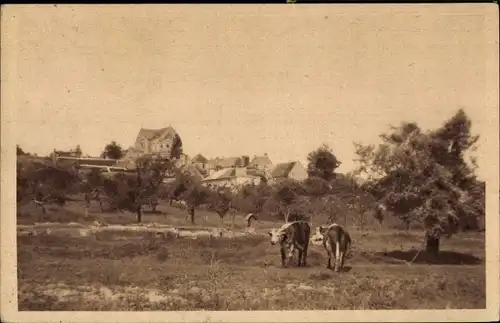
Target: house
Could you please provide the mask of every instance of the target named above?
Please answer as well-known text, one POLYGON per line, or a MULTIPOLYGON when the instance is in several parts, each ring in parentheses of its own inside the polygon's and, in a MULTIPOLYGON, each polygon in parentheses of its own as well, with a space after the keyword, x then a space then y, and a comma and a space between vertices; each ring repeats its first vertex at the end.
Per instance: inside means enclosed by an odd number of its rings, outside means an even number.
POLYGON ((215 171, 230 168, 239 168, 248 166, 249 162, 249 157, 247 156, 242 156, 238 157, 234 157, 220 158, 218 157, 207 161, 209 174, 211 174, 215 171))
POLYGON ((123 167, 127 169, 135 169, 136 167, 135 160, 142 155, 141 151, 137 150, 133 147, 130 147, 126 152, 123 157, 116 162, 116 166, 119 167, 123 167))
POLYGON ((274 166, 272 162, 269 158, 266 152, 263 156, 256 156, 251 160, 249 164, 249 168, 253 168, 263 170, 272 170, 274 166))
POLYGON ((298 160, 293 162, 289 162, 277 164, 271 172, 272 178, 273 176, 274 181, 281 181, 287 179, 292 179, 297 181, 301 181, 307 179, 308 177, 307 171, 302 164, 298 160))
POLYGON ((272 181, 273 177, 270 170, 266 169, 262 169, 247 167, 247 174, 261 178, 261 180, 264 179, 267 181, 272 181))
POLYGON ((77 145, 76 149, 67 151, 59 151, 55 149, 53 151, 51 154, 52 159, 53 158, 62 157, 66 157, 81 158, 82 156, 82 152, 79 145, 77 145))
POLYGON ((157 154, 161 156, 176 160, 176 162, 183 165, 188 163, 189 156, 181 153, 182 149, 182 142, 177 132, 170 126, 162 129, 147 129, 141 128, 138 134, 134 145, 126 150, 124 155, 116 164, 117 167, 123 167, 127 169, 135 169, 136 166, 135 161, 144 155, 157 154))
POLYGON ((207 164, 208 160, 208 159, 203 156, 204 155, 198 154, 194 157, 193 157, 191 161, 195 164, 195 163, 206 164, 207 164))
POLYGON ((141 128, 136 139, 134 149, 145 154, 158 154, 167 158, 176 159, 180 157, 182 146, 182 142, 177 132, 170 126, 159 129, 147 129, 141 128))
POLYGON ((191 159, 191 163, 203 174, 208 174, 209 168, 208 159, 203 156, 204 155, 198 154, 196 156, 191 159))
POLYGON ((223 187, 223 186, 230 187, 237 187, 246 184, 252 183, 258 185, 260 182, 261 177, 249 173, 245 167, 237 167, 233 168, 227 168, 216 171, 208 177, 201 182, 205 185, 209 185, 223 187))
POLYGON ((181 167, 183 167, 192 163, 191 159, 189 155, 183 153, 182 152, 177 160, 175 160, 175 162, 176 166, 181 167))

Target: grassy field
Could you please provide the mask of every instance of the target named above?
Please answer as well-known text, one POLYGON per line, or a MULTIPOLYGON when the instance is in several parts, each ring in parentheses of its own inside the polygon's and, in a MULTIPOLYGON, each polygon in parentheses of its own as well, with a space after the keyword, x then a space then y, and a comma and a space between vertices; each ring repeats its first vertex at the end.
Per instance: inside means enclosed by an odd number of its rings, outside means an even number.
MULTIPOLYGON (((280 268, 279 247, 270 245, 265 230, 279 223, 263 222, 256 225, 260 234, 234 238, 205 238, 191 239, 157 236, 146 233, 125 234, 105 232, 86 237, 59 235, 18 236, 18 290, 19 310, 104 310, 225 310, 406 309, 485 308, 484 233, 463 233, 442 241, 442 254, 437 264, 426 264, 421 256, 410 266, 405 262, 411 259, 422 243, 421 232, 406 233, 388 229, 359 231, 349 227, 353 240, 352 253, 346 262, 346 272, 335 273, 325 268, 326 258, 322 247, 310 246, 307 268, 280 268)), ((131 224, 135 222, 135 215, 126 213, 100 214, 94 211, 89 219, 84 219, 82 205, 73 203, 63 208, 55 207, 50 209, 43 219, 39 217, 40 211, 28 206, 18 209, 18 224, 31 224, 35 222, 90 223, 96 220, 110 224, 131 224)), ((160 214, 145 214, 144 222, 166 223, 177 226, 188 226, 184 212, 162 205, 160 214)), ((220 225, 217 216, 209 212, 199 211, 197 226, 211 227, 220 225)), ((242 216, 238 216, 235 229, 241 231, 245 226, 242 216)))

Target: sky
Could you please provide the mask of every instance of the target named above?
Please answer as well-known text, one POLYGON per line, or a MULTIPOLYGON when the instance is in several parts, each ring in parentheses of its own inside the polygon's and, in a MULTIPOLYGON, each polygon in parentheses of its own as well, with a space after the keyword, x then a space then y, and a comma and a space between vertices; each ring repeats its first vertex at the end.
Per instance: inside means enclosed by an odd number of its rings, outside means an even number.
POLYGON ((485 178, 499 164, 492 163, 491 154, 498 151, 498 14, 496 6, 451 4, 447 5, 208 5, 70 6, 10 6, 2 12, 2 28, 10 36, 3 40, 9 50, 3 55, 2 82, 10 95, 2 103, 3 108, 12 109, 17 143, 26 151, 47 156, 53 149, 64 150, 80 145, 85 155, 98 156, 106 144, 114 140, 125 148, 133 145, 139 129, 172 126, 182 138, 185 152, 191 156, 201 153, 207 158, 267 154, 274 163, 295 160, 305 163, 307 154, 324 143, 329 145, 342 163, 339 172, 349 172, 354 166, 354 141, 372 145, 380 142, 378 135, 403 121, 415 121, 425 130, 438 127, 462 107, 473 121, 472 131, 481 136, 477 153, 480 177, 485 178))

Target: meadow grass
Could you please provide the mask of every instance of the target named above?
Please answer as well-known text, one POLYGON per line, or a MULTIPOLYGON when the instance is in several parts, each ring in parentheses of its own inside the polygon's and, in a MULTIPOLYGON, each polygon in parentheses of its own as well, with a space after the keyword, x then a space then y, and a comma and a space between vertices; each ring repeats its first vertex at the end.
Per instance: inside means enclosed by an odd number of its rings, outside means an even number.
MULTIPOLYGON (((387 229, 369 228, 363 231, 352 230, 353 248, 343 273, 335 273, 326 269, 326 255, 322 247, 310 245, 307 268, 280 268, 279 247, 271 246, 265 234, 231 238, 219 238, 201 237, 193 239, 158 236, 142 232, 117 234, 104 232, 86 237, 59 235, 18 236, 18 292, 19 310, 112 311, 157 310, 291 310, 406 309, 485 308, 484 233, 463 233, 442 241, 443 258, 435 264, 428 264, 418 258, 411 266, 406 263, 422 244, 423 236, 421 232, 403 232, 387 229)), ((77 206, 71 205, 46 213, 45 221, 66 223, 70 222, 91 223, 89 219, 83 219, 77 206)), ((147 214, 143 221, 188 226, 183 211, 163 206, 160 214, 147 214)), ((92 213, 92 219, 108 223, 135 223, 133 214, 106 214, 92 213)), ((39 222, 34 210, 20 210, 17 221, 25 224, 39 222)), ((219 226, 219 218, 207 211, 208 221, 204 220, 205 211, 200 211, 198 221, 199 226, 219 226)), ((263 234, 269 228, 280 224, 266 221, 257 226, 263 234)), ((235 229, 240 230, 246 225, 240 216, 235 229)))

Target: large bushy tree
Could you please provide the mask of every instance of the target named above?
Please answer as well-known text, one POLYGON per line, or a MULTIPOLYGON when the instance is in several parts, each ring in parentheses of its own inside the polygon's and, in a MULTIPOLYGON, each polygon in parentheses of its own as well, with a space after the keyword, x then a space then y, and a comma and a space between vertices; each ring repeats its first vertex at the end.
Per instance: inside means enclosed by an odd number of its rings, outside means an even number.
POLYGON ((471 122, 463 110, 459 111, 436 130, 424 132, 416 123, 404 122, 398 127, 391 127, 391 131, 381 135, 382 143, 377 146, 355 143, 358 166, 356 173, 364 175, 367 180, 363 186, 377 197, 382 205, 405 223, 418 222, 422 223, 426 232, 426 250, 430 256, 438 255, 440 238, 444 235, 451 235, 456 232, 462 219, 472 216, 477 217, 484 216, 484 196, 478 199, 473 197, 477 189, 477 182, 474 172, 474 162, 466 162, 466 152, 472 148, 479 138, 471 133, 471 122))
POLYGON ((323 179, 329 181, 335 177, 335 169, 339 167, 341 163, 333 153, 329 146, 325 144, 313 151, 307 157, 308 161, 307 170, 309 177, 318 177, 323 179))
POLYGON ((124 156, 123 155, 123 150, 121 146, 114 141, 112 141, 112 142, 106 145, 101 155, 102 158, 119 159, 124 156))

